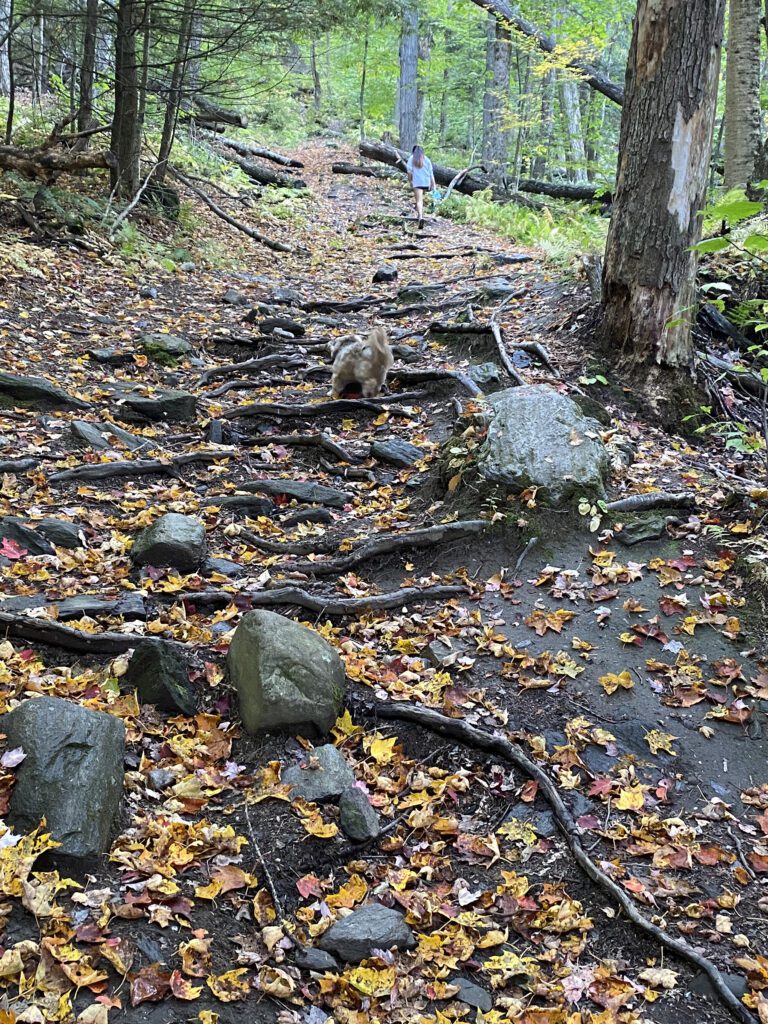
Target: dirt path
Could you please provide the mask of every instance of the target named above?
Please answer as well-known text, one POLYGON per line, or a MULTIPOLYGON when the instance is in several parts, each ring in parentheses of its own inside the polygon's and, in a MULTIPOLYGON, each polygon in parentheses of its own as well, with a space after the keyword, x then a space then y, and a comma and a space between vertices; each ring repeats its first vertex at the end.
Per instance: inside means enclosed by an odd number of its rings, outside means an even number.
MULTIPOLYGON (((580 300, 552 283, 537 257, 502 239, 437 218, 417 237, 402 187, 330 175, 328 151, 318 145, 303 152, 311 197, 290 202, 267 231, 309 249, 311 255, 279 257, 231 243, 239 270, 125 271, 119 262, 17 247, 28 269, 14 271, 0 321, 9 372, 42 375, 93 406, 76 412, 0 410, 0 460, 33 459, 34 465, 3 477, 1 515, 67 519, 82 529, 87 545, 36 556, 0 548, 5 609, 86 596, 139 602, 137 619, 110 612, 69 622, 71 629, 180 639, 196 650, 202 715, 165 719, 115 692, 112 659, 12 637, 3 706, 34 692, 65 696, 123 716, 131 742, 129 795, 115 862, 100 864, 90 886, 109 888, 111 907, 140 906, 143 913, 113 917, 111 934, 135 949, 134 969, 179 968, 178 946, 194 935, 210 944, 212 976, 243 967, 250 1019, 323 1021, 301 1015, 308 1004, 340 1021, 437 1021, 440 1006, 468 1020, 475 1010, 439 1000, 441 982, 463 974, 494 995, 497 1020, 585 1021, 725 1021, 725 1009, 700 997, 704 987, 612 911, 606 898, 575 868, 542 797, 504 763, 413 727, 366 718, 367 697, 424 703, 492 730, 508 728, 556 779, 595 860, 636 898, 643 911, 702 950, 741 987, 737 959, 766 949, 761 876, 768 867, 763 696, 767 681, 753 650, 760 613, 727 542, 746 532, 735 520, 719 519, 718 483, 700 474, 701 453, 659 434, 609 402, 614 446, 632 450, 633 461, 614 474, 616 496, 656 487, 697 491, 697 509, 660 528, 660 538, 623 548, 618 522, 607 515, 592 533, 587 518, 515 506, 482 536, 376 558, 328 577, 305 565, 306 553, 287 556, 266 548, 284 543, 322 552, 366 538, 437 524, 464 498, 447 494, 438 452, 472 399, 460 381, 417 381, 414 370, 468 370, 493 350, 448 350, 424 332, 469 305, 481 320, 498 307, 504 287, 514 292, 499 318, 509 341, 545 341, 564 376, 562 385, 527 352, 514 353, 522 379, 572 389, 574 354, 568 334, 580 300), (330 601, 469 581, 469 593, 352 616, 314 614, 289 603, 277 608, 317 627, 346 661, 354 722, 366 730, 336 736, 384 819, 403 819, 389 836, 353 857, 339 858, 345 840, 315 838, 285 801, 264 800, 243 811, 248 794, 270 791, 262 775, 271 761, 289 765, 305 756, 301 745, 275 736, 252 742, 233 723, 234 701, 220 667, 232 631, 255 595, 288 584, 330 601), (373 962, 367 981, 347 968, 321 978, 291 966, 287 940, 270 949, 269 885, 306 939, 368 894, 405 909, 421 940, 417 953, 373 962), (401 345, 387 402, 301 415, 236 415, 245 403, 288 406, 321 402, 330 380, 324 340, 381 322, 401 345), (197 515, 205 522, 210 554, 222 561, 186 578, 171 570, 136 571, 129 558, 129 541, 162 510, 197 515), (185 870, 175 866, 156 834, 177 827, 181 846, 204 820, 250 840, 241 867, 257 876, 212 900, 198 893, 233 857, 215 842, 185 870), (196 417, 173 425, 126 417, 126 404, 164 388, 187 390, 198 400, 196 417), (345 492, 341 507, 295 502, 284 493, 245 501, 240 485, 264 477, 322 484, 345 492), (113 420, 145 443, 133 453, 111 435, 109 448, 96 452, 72 436, 72 420, 113 420), (178 366, 164 367, 137 351, 137 337, 153 330, 180 336, 193 346, 178 366), (211 453, 209 462, 177 461, 168 471, 88 478, 78 469, 119 461, 196 456, 211 453), (402 469, 370 454, 372 442, 415 444, 419 460, 402 469), (349 454, 291 442, 285 435, 321 432, 349 454), (274 965, 288 973, 284 998, 268 998, 274 965), (159 793, 147 780, 156 769, 172 771, 175 785, 159 793), (297 322, 296 337, 269 333, 274 316, 297 322), (241 374, 222 366, 273 355, 275 360, 241 374), (441 309, 401 309, 435 302, 427 287, 445 281, 441 309), (397 281, 374 285, 371 277, 382 265, 398 268, 397 281), (662 964, 680 974, 672 980, 642 973, 662 964), (362 308, 344 312, 332 304, 368 297, 362 308), (503 290, 489 301, 476 294, 490 284, 503 290), (141 298, 140 286, 157 288, 156 298, 141 298), (231 287, 244 303, 221 301, 231 287), (150 852, 150 877, 137 854, 150 852), (52 480, 70 468, 81 477, 52 480)), ((205 989, 192 1003, 124 1004, 110 1019, 155 1022, 192 1018, 204 1006, 232 1024, 243 1014, 205 989)), ((3 945, 39 936, 33 920, 16 906, 3 945)), ((73 928, 84 922, 61 896, 73 928)))

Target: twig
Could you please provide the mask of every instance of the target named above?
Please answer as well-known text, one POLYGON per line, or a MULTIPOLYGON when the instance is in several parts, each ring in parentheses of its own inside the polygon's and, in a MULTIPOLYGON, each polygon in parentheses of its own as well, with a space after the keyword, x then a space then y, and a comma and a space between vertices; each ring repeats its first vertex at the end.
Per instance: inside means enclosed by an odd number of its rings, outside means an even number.
POLYGON ((524 561, 537 544, 539 539, 537 536, 533 536, 529 540, 516 562, 514 569, 514 573, 517 573, 521 567, 524 561))
POLYGON ((441 735, 460 740, 470 746, 502 756, 538 782, 541 791, 552 808, 556 822, 580 868, 597 886, 613 898, 633 924, 684 960, 696 966, 706 974, 719 998, 738 1019, 746 1024, 757 1024, 756 1019, 727 985, 715 964, 699 953, 684 939, 672 936, 641 914, 630 896, 595 864, 585 850, 580 838, 582 832, 564 803, 554 783, 546 772, 526 755, 520 747, 505 737, 488 733, 460 719, 452 719, 434 710, 408 705, 374 701, 365 703, 369 710, 383 718, 415 722, 441 735))
POLYGON ((89 633, 62 624, 54 620, 18 613, 0 612, 0 631, 4 631, 7 636, 46 644, 83 653, 112 654, 122 653, 136 646, 141 637, 134 634, 124 634, 112 632, 89 633))
POLYGON ((128 205, 118 214, 107 234, 108 240, 112 240, 117 230, 120 226, 127 218, 140 201, 143 194, 150 182, 159 164, 155 163, 150 170, 145 179, 128 205))
POLYGON ((738 858, 744 869, 753 881, 757 881, 757 876, 747 860, 741 840, 731 828, 729 825, 725 829, 736 847, 738 858))

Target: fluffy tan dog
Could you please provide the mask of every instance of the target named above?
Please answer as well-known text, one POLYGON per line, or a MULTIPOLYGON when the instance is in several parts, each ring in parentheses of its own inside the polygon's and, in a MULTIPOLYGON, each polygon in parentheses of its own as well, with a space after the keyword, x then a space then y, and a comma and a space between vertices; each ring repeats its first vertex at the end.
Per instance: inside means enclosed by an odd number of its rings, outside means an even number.
POLYGON ((394 359, 385 328, 378 327, 371 330, 366 339, 359 335, 350 335, 335 339, 330 345, 330 352, 333 358, 333 371, 331 387, 333 397, 338 398, 346 386, 355 383, 360 384, 363 398, 370 398, 378 395, 385 381, 388 370, 394 365, 394 359))

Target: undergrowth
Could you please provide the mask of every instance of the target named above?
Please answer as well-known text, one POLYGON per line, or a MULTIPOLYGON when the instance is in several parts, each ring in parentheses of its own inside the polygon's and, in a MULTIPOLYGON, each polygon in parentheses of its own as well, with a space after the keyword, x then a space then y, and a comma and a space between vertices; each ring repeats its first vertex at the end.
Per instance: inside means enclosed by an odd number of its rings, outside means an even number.
POLYGON ((502 204, 493 202, 486 191, 470 196, 451 196, 449 200, 440 205, 440 213, 459 222, 488 228, 520 244, 540 248, 548 261, 562 269, 570 267, 575 259, 586 252, 604 250, 608 221, 581 204, 549 204, 540 210, 532 210, 512 203, 502 204))

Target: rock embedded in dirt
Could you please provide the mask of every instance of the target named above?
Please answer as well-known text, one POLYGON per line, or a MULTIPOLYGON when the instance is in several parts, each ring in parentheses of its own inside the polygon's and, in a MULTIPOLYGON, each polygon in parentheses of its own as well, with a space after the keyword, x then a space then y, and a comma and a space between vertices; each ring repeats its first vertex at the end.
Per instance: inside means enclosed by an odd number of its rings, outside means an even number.
POLYGON ((528 385, 505 390, 488 398, 486 402, 487 437, 478 454, 478 468, 481 476, 487 483, 502 485, 515 493, 532 486, 539 488, 538 500, 553 506, 561 506, 582 495, 604 497, 609 461, 606 449, 601 439, 599 424, 585 416, 572 400, 545 385, 528 385))
POLYGON ((28 700, 0 719, 0 729, 8 738, 9 750, 21 746, 27 755, 16 770, 17 780, 11 797, 10 820, 19 830, 32 831, 45 817, 48 829, 61 845, 56 852, 78 858, 86 858, 105 853, 109 846, 112 825, 118 810, 123 791, 125 731, 123 723, 117 716, 87 709, 60 698, 42 697, 28 700))
POLYGON ((292 786, 291 797, 297 796, 313 802, 325 802, 337 798, 354 784, 355 779, 353 771, 337 748, 330 743, 313 749, 304 755, 305 761, 303 766, 297 765, 286 768, 281 774, 281 781, 292 786))
POLYGON ((319 973, 329 971, 338 971, 339 967, 338 961, 329 953, 323 950, 312 947, 306 947, 297 949, 294 958, 294 963, 301 969, 313 971, 319 973))
POLYGON ((610 427, 612 420, 611 415, 604 405, 589 395, 582 395, 575 392, 572 397, 573 401, 577 404, 586 417, 590 417, 605 427, 610 427))
POLYGON ((205 529, 201 521, 193 517, 176 513, 169 513, 162 516, 151 525, 140 532, 131 550, 131 558, 135 565, 172 566, 183 572, 194 572, 205 560, 206 548, 205 529))
POLYGON ((345 685, 345 671, 338 654, 318 633, 279 614, 265 610, 255 610, 244 615, 237 627, 229 649, 227 663, 230 677, 238 693, 242 721, 247 731, 254 734, 270 731, 287 731, 301 735, 308 729, 322 735, 328 733, 341 710, 345 685))
POLYGON ((403 468, 412 466, 424 457, 424 452, 409 441, 404 441, 397 436, 388 441, 374 441, 371 447, 371 455, 381 462, 387 462, 392 466, 399 466, 403 468))
POLYGON ((271 296, 271 302, 278 305, 301 306, 303 300, 301 295, 297 290, 289 288, 277 288, 271 296))
POLYGON ((174 647, 159 638, 146 638, 137 644, 122 680, 123 685, 129 689, 136 689, 140 704, 153 704, 163 711, 193 715, 197 709, 196 695, 189 679, 186 663, 174 647))
POLYGON ((176 782, 176 777, 173 772, 165 768, 152 769, 147 774, 147 779, 152 788, 158 791, 162 791, 172 785, 176 782))
POLYGON ((64 622, 87 617, 91 618, 120 616, 126 621, 142 621, 146 619, 146 611, 143 597, 139 594, 128 594, 118 599, 111 600, 95 595, 85 594, 59 600, 41 595, 29 596, 12 596, 0 600, 0 611, 20 611, 39 608, 50 609, 58 620, 64 622))
POLYGON ((500 385, 502 380, 501 369, 496 363, 488 361, 471 365, 468 369, 468 375, 485 393, 500 385))
POLYGON ((18 547, 24 550, 31 556, 55 554, 55 550, 53 546, 44 535, 32 529, 19 518, 11 516, 0 519, 0 544, 4 540, 11 542, 18 547))
POLYGON ((158 291, 156 287, 148 285, 142 285, 139 291, 140 298, 145 299, 150 299, 155 300, 158 296, 158 291))
POLYGON ((40 410, 55 409, 90 409, 89 403, 75 397, 43 378, 32 376, 23 376, 0 371, 0 407, 11 408, 17 405, 40 410))
POLYGON ((243 305, 247 303, 247 298, 236 289, 230 287, 221 295, 221 301, 223 304, 234 305, 243 305))
POLYGON ((85 546, 85 540, 82 527, 69 521, 52 518, 45 518, 40 520, 30 520, 27 525, 31 526, 51 543, 59 547, 70 549, 74 549, 85 546))
POLYGON ((348 915, 335 923, 321 937, 319 944, 322 949, 335 954, 344 962, 357 963, 371 956, 376 949, 389 950, 393 948, 406 950, 415 948, 416 941, 412 931, 399 912, 377 903, 370 903, 357 908, 348 915))
POLYGON ((70 425, 73 434, 79 439, 84 441, 92 447, 98 450, 105 450, 113 447, 103 434, 97 425, 86 421, 78 420, 74 420, 70 425))
POLYGON ((153 396, 144 396, 129 394, 122 398, 116 410, 120 418, 143 419, 154 421, 181 422, 195 419, 196 413, 196 401, 195 396, 183 390, 165 389, 158 389, 153 396))
POLYGON ((240 485, 240 489, 248 492, 263 493, 273 495, 283 495, 308 504, 321 504, 334 508, 341 509, 353 500, 353 496, 346 492, 310 481, 297 481, 286 479, 258 479, 249 481, 240 485))
POLYGON ((526 254, 493 254, 490 258, 492 263, 499 266, 520 263, 530 262, 533 257, 526 254))
POLYGON ((243 575, 246 571, 245 567, 235 562, 223 558, 213 557, 209 557, 202 566, 201 570, 201 574, 206 575, 211 575, 216 573, 231 578, 237 578, 243 575))
POLYGON ((514 284, 504 277, 496 277, 483 282, 478 290, 473 297, 473 302, 494 302, 503 300, 516 293, 520 290, 520 284, 514 284))
POLYGON ((162 365, 173 366, 181 359, 190 354, 193 350, 192 345, 184 339, 170 334, 158 333, 148 333, 142 335, 139 340, 139 346, 142 352, 150 358, 162 365))
POLYGON ((131 353, 123 350, 119 350, 111 347, 102 347, 89 350, 88 354, 93 360, 102 364, 113 366, 119 366, 126 365, 134 360, 131 353))
POLYGON ((416 283, 407 285, 399 290, 396 297, 396 302, 400 305, 420 304, 428 302, 435 298, 446 291, 446 286, 442 284, 421 284, 416 283))
POLYGON ((236 494, 222 497, 208 496, 206 500, 208 504, 227 509, 235 509, 244 510, 251 518, 262 517, 272 517, 276 511, 274 503, 264 498, 260 498, 250 494, 236 494))
POLYGON ((341 794, 339 803, 340 819, 341 828, 350 839, 361 842, 374 839, 379 835, 381 828, 378 814, 371 804, 366 793, 357 786, 352 786, 341 794))
POLYGON ((449 979, 449 984, 458 986, 460 990, 454 998, 463 1002, 472 1007, 480 1010, 484 1013, 492 1011, 493 1005, 493 998, 489 992, 468 979, 461 977, 449 979))
POLYGON ((383 283, 395 281, 398 276, 398 271, 396 267, 387 266, 379 267, 374 274, 372 280, 373 283, 383 283))
POLYGON ((289 318, 277 316, 269 316, 259 320, 260 314, 256 309, 252 309, 244 318, 246 323, 255 323, 263 334, 267 334, 278 331, 284 332, 291 337, 303 337, 306 333, 306 328, 300 323, 289 318))
POLYGON ((426 660, 436 668, 440 668, 445 666, 448 660, 456 655, 456 651, 445 640, 435 639, 425 648, 423 653, 426 660))
POLYGON ((660 539, 664 535, 666 528, 666 520, 664 516, 652 514, 637 516, 627 520, 620 531, 615 533, 616 540, 623 545, 628 547, 641 543, 660 539))

